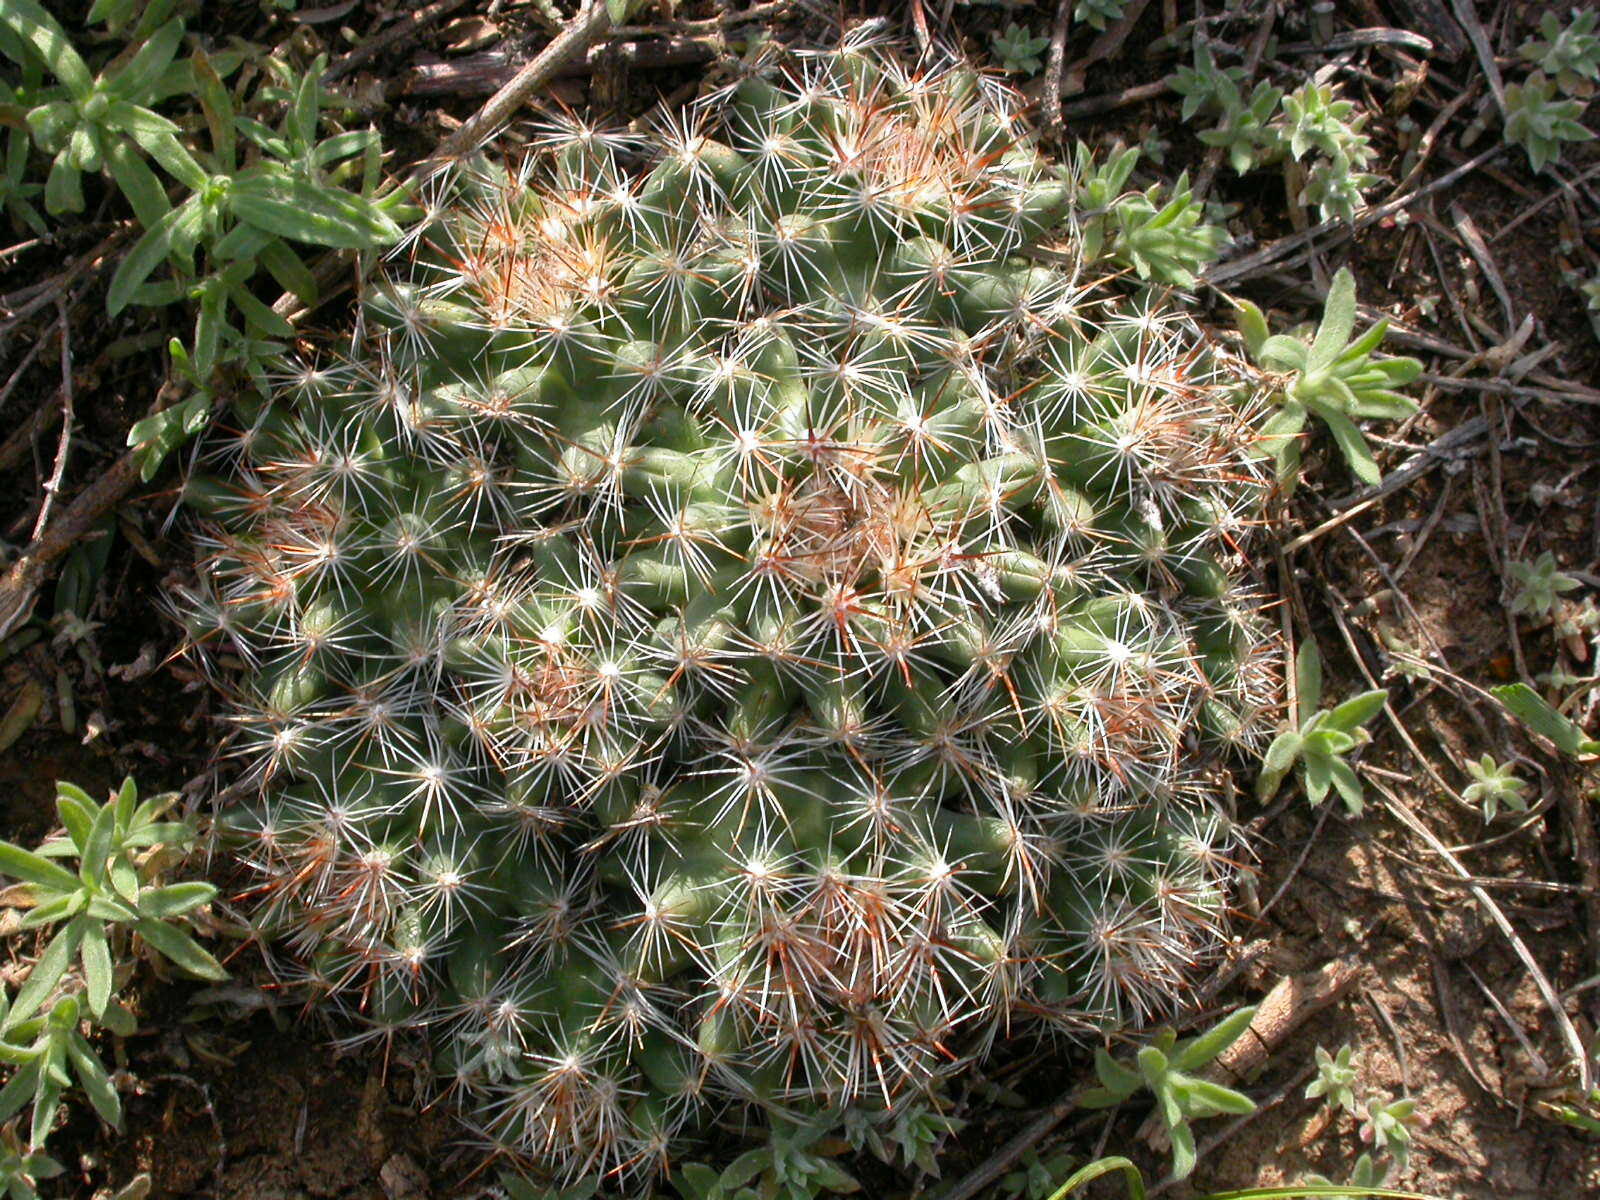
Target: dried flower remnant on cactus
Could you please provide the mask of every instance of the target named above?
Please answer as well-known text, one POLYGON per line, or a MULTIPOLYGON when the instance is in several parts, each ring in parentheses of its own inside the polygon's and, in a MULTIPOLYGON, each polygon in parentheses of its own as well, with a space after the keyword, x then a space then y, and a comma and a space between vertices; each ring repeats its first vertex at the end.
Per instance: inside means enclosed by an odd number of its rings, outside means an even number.
POLYGON ((183 602, 199 655, 224 648, 241 660, 234 748, 259 793, 222 818, 259 881, 260 917, 344 1009, 379 1030, 427 1023, 443 1074, 491 1143, 550 1178, 642 1177, 724 1104, 757 1101, 813 1110, 891 1102, 932 1090, 1004 1033, 1029 1024, 1075 1032, 1152 1019, 1171 1009, 1220 935, 1234 836, 1200 777, 1234 750, 1259 748, 1277 713, 1280 656, 1239 566, 1265 485, 1253 377, 1154 293, 1023 256, 1050 229, 1077 227, 1073 187, 1020 137, 1013 94, 962 68, 912 75, 875 50, 774 60, 704 108, 643 137, 556 122, 511 170, 475 159, 437 181, 430 216, 367 298, 347 357, 290 371, 281 395, 215 444, 190 493, 207 514, 199 583, 183 602))

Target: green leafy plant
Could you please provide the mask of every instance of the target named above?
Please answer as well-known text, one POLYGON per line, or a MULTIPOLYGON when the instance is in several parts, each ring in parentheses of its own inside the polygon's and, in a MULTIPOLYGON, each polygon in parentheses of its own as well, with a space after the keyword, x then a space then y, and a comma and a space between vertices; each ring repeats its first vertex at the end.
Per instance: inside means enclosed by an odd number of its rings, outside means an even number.
POLYGON ((1247 77, 1243 66, 1222 68, 1216 62, 1207 41, 1197 37, 1193 43, 1193 64, 1181 66, 1167 81, 1170 88, 1184 99, 1179 113, 1184 121, 1189 121, 1200 115, 1215 116, 1229 112, 1240 104, 1240 89, 1247 77))
POLYGON ((1410 1127, 1415 1118, 1415 1101, 1409 1097, 1387 1102, 1382 1096, 1369 1099, 1360 1134, 1364 1142, 1386 1151, 1403 1171, 1408 1161, 1411 1136, 1410 1127))
POLYGON ((1522 794, 1528 783, 1514 774, 1510 764, 1498 764, 1490 754, 1484 754, 1478 762, 1467 761, 1463 766, 1473 781, 1461 792, 1464 800, 1481 806, 1485 821, 1493 821, 1502 805, 1517 812, 1527 811, 1527 802, 1522 794))
POLYGON ((46 210, 53 214, 83 211, 82 174, 107 171, 143 223, 152 223, 169 208, 164 191, 145 156, 181 180, 195 165, 178 138, 179 126, 150 107, 187 83, 181 65, 174 69, 184 23, 173 17, 145 39, 137 52, 95 76, 59 23, 35 0, 10 0, 0 8, 0 52, 29 71, 41 66, 56 79, 56 87, 28 86, 12 99, 26 108, 25 121, 34 143, 53 158, 43 193, 46 210))
POLYGON ((1581 587, 1581 581, 1558 570, 1552 551, 1544 551, 1533 562, 1517 561, 1509 564, 1509 571, 1517 586, 1517 591, 1511 600, 1510 609, 1512 613, 1536 617, 1551 617, 1561 595, 1581 587))
POLYGON ((224 979, 227 973, 177 922, 212 900, 216 888, 201 882, 161 884, 160 875, 192 847, 195 833, 191 823, 161 819, 178 797, 172 793, 140 802, 132 777, 100 807, 75 785, 58 783, 57 811, 65 830, 34 851, 0 841, 0 873, 20 882, 28 908, 20 923, 23 930, 58 926, 13 999, 0 998, 0 1059, 15 1069, 0 1094, 0 1122, 32 1103, 30 1146, 41 1146, 52 1126, 65 1089, 76 1080, 101 1118, 114 1126, 120 1123, 121 1101, 80 1026, 87 1020, 123 1035, 133 1032, 133 1018, 116 996, 120 977, 131 973, 133 938, 149 953, 201 979, 224 979), (76 874, 56 861, 65 857, 79 860, 76 874))
POLYGON ((1033 75, 1042 70, 1043 60, 1040 56, 1049 48, 1049 38, 1045 36, 1035 36, 1027 29, 1012 21, 1003 32, 995 31, 991 36, 993 52, 1007 73, 1033 75))
POLYGON ((1590 140, 1595 134, 1579 122, 1584 106, 1582 101, 1570 98, 1557 98, 1557 84, 1539 72, 1533 72, 1525 81, 1506 85, 1504 89, 1505 122, 1504 135, 1506 142, 1523 147, 1533 172, 1541 171, 1546 165, 1560 161, 1562 144, 1590 140))
POLYGON ((1282 153, 1281 135, 1273 120, 1283 95, 1282 90, 1263 81, 1256 84, 1247 103, 1241 96, 1237 85, 1228 77, 1217 81, 1220 118, 1215 126, 1201 131, 1198 136, 1204 144, 1225 149, 1231 169, 1242 175, 1280 157, 1282 153))
POLYGON ((1172 185, 1169 195, 1163 185, 1153 185, 1144 192, 1124 196, 1112 207, 1116 229, 1110 246, 1113 254, 1131 264, 1139 278, 1186 288, 1196 286, 1198 271, 1215 260, 1227 234, 1220 228, 1204 221, 1204 206, 1192 195, 1186 172, 1172 185))
POLYGON ((0 1188, 7 1200, 39 1200, 37 1185, 39 1181, 58 1177, 66 1171, 62 1164, 38 1148, 25 1146, 19 1141, 14 1122, 0 1127, 0 1188))
POLYGON ((1074 19, 1098 31, 1104 31, 1109 23, 1122 19, 1126 6, 1126 0, 1078 0, 1073 13, 1074 19))
POLYGON ((1539 27, 1540 37, 1527 40, 1518 49, 1519 56, 1532 64, 1543 74, 1554 79, 1560 89, 1569 95, 1586 99, 1593 94, 1595 82, 1600 76, 1600 38, 1595 32, 1600 16, 1595 10, 1581 10, 1573 8, 1570 15, 1570 22, 1564 27, 1555 11, 1546 11, 1540 16, 1539 27))
POLYGON ((1244 1094, 1193 1074, 1225 1052, 1248 1028, 1256 1010, 1249 1007, 1236 1011, 1212 1029, 1197 1036, 1180 1040, 1172 1030, 1161 1030, 1152 1043, 1139 1048, 1131 1064, 1116 1060, 1102 1048, 1096 1052, 1095 1066, 1100 1085, 1078 1095, 1079 1105, 1088 1108, 1107 1107, 1124 1102, 1143 1089, 1149 1091, 1156 1100, 1156 1112, 1171 1142, 1174 1179, 1188 1178, 1197 1162, 1191 1121, 1224 1113, 1243 1114, 1254 1110, 1254 1103, 1244 1094))
POLYGON ((0 197, 13 219, 40 234, 49 228, 33 206, 39 195, 51 215, 83 210, 83 175, 104 174, 120 190, 144 231, 112 274, 107 303, 113 316, 130 304, 191 306, 197 317, 185 360, 174 359, 174 372, 194 386, 186 400, 131 431, 147 479, 164 455, 208 421, 214 398, 243 382, 265 391, 265 363, 281 354, 293 328, 255 294, 263 269, 281 289, 309 302, 315 298, 314 278, 293 245, 368 251, 397 241, 404 198, 398 191, 379 199, 380 146, 373 130, 341 130, 319 136, 334 100, 319 82, 327 63, 320 59, 301 73, 270 57, 258 62, 268 77, 246 107, 262 113, 284 111, 276 128, 250 115, 224 83, 245 58, 243 50, 178 56, 187 36, 183 20, 151 8, 134 24, 135 8, 101 4, 90 14, 129 40, 97 75, 58 21, 35 0, 0 6, 0 52, 18 66, 22 77, 0 99, 25 116, 9 130, 0 197), (42 192, 29 174, 34 149, 53 157, 42 192), (181 100, 191 107, 175 119, 156 110, 181 100), (181 188, 176 204, 152 163, 181 188), (209 149, 199 149, 199 129, 209 135, 209 149))
POLYGON ((1139 193, 1126 186, 1142 153, 1138 147, 1120 147, 1099 163, 1086 143, 1078 143, 1069 175, 1081 212, 1078 224, 1081 252, 1089 262, 1106 256, 1133 267, 1141 279, 1192 288, 1199 270, 1215 259, 1226 236, 1222 229, 1204 221, 1204 207, 1194 198, 1185 174, 1169 189, 1158 183, 1139 193))
POLYGON ((1295 771, 1312 805, 1321 804, 1331 790, 1338 792, 1351 815, 1359 815, 1364 807, 1364 791, 1358 775, 1344 757, 1370 739, 1363 726, 1381 711, 1387 699, 1387 690, 1379 689, 1358 694, 1330 709, 1320 709, 1322 675, 1320 655, 1313 639, 1304 640, 1296 657, 1295 688, 1301 724, 1298 729, 1283 728, 1267 749, 1257 784, 1257 796, 1263 803, 1275 795, 1291 771, 1295 771))
POLYGON ((1394 389, 1414 381, 1423 371, 1420 361, 1407 357, 1375 358, 1373 353, 1382 342, 1388 324, 1382 320, 1358 337, 1353 336, 1356 317, 1355 282, 1348 268, 1340 268, 1332 281, 1320 324, 1310 338, 1270 334, 1263 313, 1248 300, 1237 300, 1240 326, 1248 352, 1260 366, 1279 377, 1279 413, 1263 427, 1264 449, 1276 459, 1280 478, 1288 482, 1297 474, 1300 458, 1299 438, 1311 416, 1323 421, 1356 477, 1368 484, 1380 483, 1381 473, 1355 421, 1375 417, 1398 419, 1417 413, 1416 403, 1394 389))
POLYGON ((701 1163, 687 1163, 670 1180, 683 1200, 811 1200, 823 1194, 849 1194, 861 1190, 861 1184, 827 1155, 818 1151, 818 1144, 829 1135, 831 1121, 800 1123, 778 1119, 772 1122, 765 1145, 744 1152, 719 1173, 701 1163))
POLYGON ((1303 1096, 1308 1099, 1324 1098, 1329 1105, 1354 1114, 1357 1106, 1353 1088, 1358 1074, 1352 1063, 1352 1048, 1347 1044, 1340 1047, 1336 1054, 1330 1055, 1320 1044, 1315 1048, 1316 1077, 1308 1083, 1303 1096))
POLYGON ((934 1177, 940 1174, 935 1153, 949 1138, 965 1126, 966 1122, 947 1113, 939 1111, 924 1100, 883 1106, 857 1105, 846 1108, 839 1116, 839 1124, 846 1139, 854 1150, 868 1151, 881 1162, 891 1165, 898 1163, 934 1177))
POLYGON ((1370 154, 1367 137, 1361 132, 1365 117, 1356 113, 1355 102, 1335 99, 1332 87, 1308 83, 1284 96, 1280 132, 1292 157, 1299 161, 1315 150, 1331 160, 1349 163, 1364 162, 1370 154))

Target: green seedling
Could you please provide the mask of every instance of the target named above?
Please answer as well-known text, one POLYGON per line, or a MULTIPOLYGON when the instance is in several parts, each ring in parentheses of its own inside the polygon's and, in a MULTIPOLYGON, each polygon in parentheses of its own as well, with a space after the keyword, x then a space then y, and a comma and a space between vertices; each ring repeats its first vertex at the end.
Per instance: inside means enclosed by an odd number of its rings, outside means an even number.
POLYGON ((1504 136, 1506 142, 1524 148, 1532 171, 1539 172, 1547 165, 1561 161, 1562 144, 1590 140, 1595 134, 1579 122, 1584 106, 1582 101, 1570 98, 1557 98, 1557 85, 1540 72, 1534 72, 1524 82, 1505 85, 1504 92, 1505 115, 1504 136))
POLYGON ((1519 56, 1555 82, 1568 95, 1586 100, 1593 94, 1596 80, 1600 77, 1600 38, 1595 32, 1600 12, 1573 8, 1570 14, 1570 23, 1564 26, 1554 11, 1543 12, 1539 24, 1540 37, 1527 40, 1518 49, 1519 56))
POLYGON ((43 193, 46 210, 52 214, 83 212, 82 175, 107 170, 143 224, 152 225, 170 209, 163 185, 145 158, 155 161, 169 175, 182 181, 200 169, 179 139, 180 127, 150 107, 184 85, 183 66, 174 62, 184 31, 182 20, 173 17, 143 41, 136 53, 120 59, 96 77, 59 23, 35 0, 9 0, 0 7, 0 51, 29 73, 41 66, 57 81, 54 87, 24 85, 23 95, 11 98, 28 102, 24 120, 35 144, 53 159, 43 193))
POLYGON ((1271 335, 1260 309, 1247 300, 1237 301, 1240 327, 1249 353, 1262 368, 1279 376, 1279 413, 1263 427, 1264 449, 1277 461, 1280 480, 1290 481, 1297 472, 1300 459, 1299 437, 1313 415, 1325 425, 1358 479, 1373 486, 1382 476, 1356 421, 1366 418, 1400 419, 1418 412, 1415 402, 1395 390, 1420 377, 1422 364, 1411 357, 1374 358, 1374 352, 1382 342, 1388 323, 1380 321, 1358 337, 1354 335, 1356 308, 1354 277, 1348 268, 1341 268, 1332 281, 1321 322, 1310 340, 1286 335, 1271 335))
POLYGON ((1358 694, 1330 709, 1319 709, 1322 683, 1321 659, 1314 640, 1306 638, 1296 656, 1295 687, 1301 723, 1298 729, 1284 728, 1268 747, 1257 783, 1257 797, 1264 803, 1275 795, 1290 772, 1295 770, 1312 805, 1320 805, 1332 789, 1340 795, 1351 815, 1360 815, 1364 805, 1364 791, 1358 775, 1344 757, 1370 739, 1363 726, 1381 711, 1387 699, 1387 689, 1378 689, 1358 694))
POLYGON ((775 1119, 766 1144, 743 1153, 719 1173, 701 1163, 687 1163, 670 1180, 683 1200, 812 1200, 824 1194, 849 1194, 861 1191, 861 1184, 828 1155, 819 1151, 818 1145, 829 1133, 832 1122, 822 1121, 802 1123, 775 1119))
POLYGON ((1415 1120, 1415 1100, 1408 1098, 1387 1102, 1382 1097, 1373 1097, 1367 1103, 1367 1113, 1360 1130, 1361 1140, 1377 1149, 1385 1150, 1402 1170, 1407 1166, 1411 1136, 1410 1126, 1415 1120))
POLYGON ((1126 0, 1079 0, 1074 9, 1073 19, 1103 33, 1109 23, 1119 20, 1123 17, 1126 6, 1126 0))
POLYGON ((1180 115, 1185 122, 1199 115, 1214 116, 1231 111, 1240 104, 1240 87, 1245 83, 1246 73, 1242 66, 1219 68, 1207 42, 1197 37, 1193 44, 1194 64, 1181 66, 1167 81, 1170 88, 1183 98, 1180 115))
POLYGON ((7 1200, 39 1200, 38 1182, 58 1177, 66 1171, 63 1165, 39 1149, 22 1145, 17 1136, 14 1122, 0 1128, 0 1188, 7 1200))
POLYGON ((1558 570, 1553 553, 1545 550, 1533 562, 1519 561, 1509 563, 1509 571, 1517 586, 1517 591, 1511 600, 1510 611, 1516 614, 1537 617, 1550 617, 1561 595, 1582 587, 1581 581, 1558 570))
POLYGON ((1222 113, 1216 127, 1199 132, 1199 138, 1205 144, 1224 149, 1229 164, 1236 173, 1243 175, 1281 156, 1282 150, 1280 133, 1272 121, 1283 94, 1281 89, 1264 82, 1256 83, 1247 102, 1242 99, 1238 87, 1230 78, 1217 81, 1222 113))
POLYGON ((1204 206, 1195 199, 1184 174, 1169 191, 1159 183, 1141 192, 1126 188, 1141 153, 1138 147, 1118 148, 1101 164, 1087 145, 1079 142, 1069 174, 1083 212, 1079 227, 1081 249, 1087 260, 1109 257, 1133 267, 1140 278, 1182 287, 1193 287, 1199 270, 1216 259, 1219 248, 1227 238, 1223 230, 1204 221, 1204 206))
POLYGON ((47 841, 37 852, 0 841, 0 873, 26 885, 32 904, 20 923, 25 930, 60 925, 35 963, 0 1025, 1 1033, 31 1019, 58 989, 76 960, 83 976, 85 1011, 96 1020, 104 1019, 115 988, 114 973, 130 934, 137 934, 148 950, 195 977, 217 980, 227 978, 223 967, 175 922, 214 899, 216 889, 208 883, 190 882, 162 885, 155 881, 165 857, 152 851, 165 847, 180 855, 192 847, 195 835, 192 823, 160 819, 178 797, 172 793, 140 802, 131 776, 105 805, 96 806, 82 790, 68 783, 58 784, 57 810, 66 832, 47 841), (67 870, 57 859, 77 858, 77 872, 67 870))
POLYGON ((1336 1054, 1331 1055, 1319 1044, 1315 1050, 1316 1076, 1306 1087, 1304 1097, 1308 1099, 1324 1098, 1329 1106, 1354 1114, 1357 1108, 1354 1090, 1357 1074, 1356 1068, 1351 1064, 1352 1048, 1347 1044, 1340 1047, 1336 1054))
POLYGON ((1472 780, 1462 792, 1462 797, 1468 802, 1480 805, 1485 821, 1493 821, 1502 806, 1510 810, 1522 812, 1527 810, 1527 802, 1522 794, 1528 783, 1514 774, 1510 764, 1498 764, 1490 754, 1484 754, 1478 762, 1467 761, 1463 766, 1472 780))
POLYGON ((1080 1107, 1097 1108, 1123 1103, 1141 1090, 1148 1090, 1156 1100, 1156 1112, 1171 1142, 1173 1161, 1172 1176, 1178 1180, 1190 1176, 1198 1159, 1190 1121, 1223 1113, 1242 1114, 1254 1110, 1254 1102, 1242 1093, 1193 1074, 1227 1050, 1248 1028, 1256 1010, 1249 1006, 1234 1013, 1206 1033, 1180 1040, 1172 1029, 1160 1031, 1152 1043, 1140 1048, 1131 1064, 1119 1061, 1103 1049, 1096 1051, 1096 1073, 1101 1085, 1078 1095, 1080 1107))
POLYGON ((1035 36, 1027 29, 1012 21, 1003 32, 995 31, 991 36, 993 53, 1007 73, 1033 75, 1042 70, 1043 62, 1041 56, 1049 47, 1049 37, 1035 36))

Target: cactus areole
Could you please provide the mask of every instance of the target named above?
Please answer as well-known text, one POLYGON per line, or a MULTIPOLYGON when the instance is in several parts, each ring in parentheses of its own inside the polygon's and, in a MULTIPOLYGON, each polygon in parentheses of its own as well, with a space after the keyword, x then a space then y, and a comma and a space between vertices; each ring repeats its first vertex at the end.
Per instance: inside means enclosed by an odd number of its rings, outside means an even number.
POLYGON ((487 1140, 547 1179, 644 1181, 716 1114, 741 1103, 810 1111, 915 1101, 1006 1036, 1041 1027, 1085 1034, 1170 1012, 1221 933, 1233 838, 1205 779, 1272 722, 1280 670, 1239 553, 1264 492, 1251 376, 1165 298, 1077 251, 1074 184, 1022 138, 1011 94, 964 68, 912 75, 875 51, 774 61, 656 135, 616 135, 569 120, 543 127, 519 164, 458 163, 427 190, 427 216, 365 295, 346 356, 288 368, 278 397, 244 411, 188 487, 203 520, 199 582, 181 601, 195 648, 237 700, 232 745, 253 788, 219 812, 219 826, 257 877, 258 918, 307 980, 376 1033, 426 1025, 439 1074, 487 1140))

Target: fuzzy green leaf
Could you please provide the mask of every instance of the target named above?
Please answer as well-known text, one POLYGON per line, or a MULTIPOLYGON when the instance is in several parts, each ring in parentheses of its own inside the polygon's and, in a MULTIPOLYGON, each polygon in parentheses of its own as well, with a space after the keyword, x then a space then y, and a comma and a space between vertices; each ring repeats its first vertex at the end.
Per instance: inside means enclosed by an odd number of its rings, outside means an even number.
POLYGON ((176 928, 150 918, 142 918, 135 923, 135 928, 148 944, 173 964, 199 978, 219 981, 227 978, 228 974, 221 964, 191 938, 176 928))
POLYGON ((1525 684, 1515 683, 1491 689, 1492 694, 1527 727, 1552 742, 1563 754, 1575 759, 1590 755, 1600 754, 1600 740, 1591 739, 1578 725, 1562 714, 1525 684))

